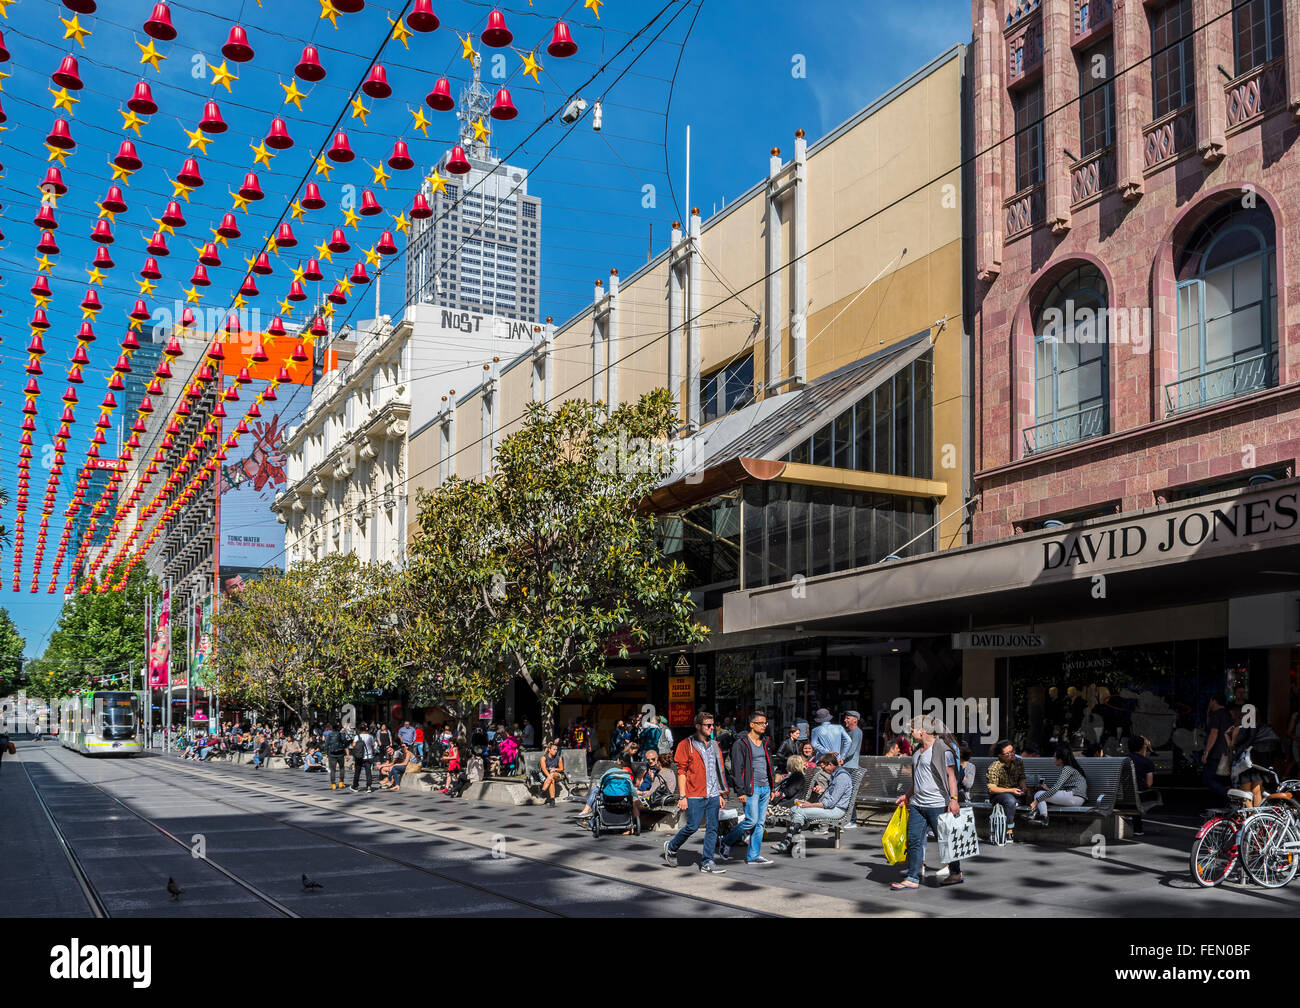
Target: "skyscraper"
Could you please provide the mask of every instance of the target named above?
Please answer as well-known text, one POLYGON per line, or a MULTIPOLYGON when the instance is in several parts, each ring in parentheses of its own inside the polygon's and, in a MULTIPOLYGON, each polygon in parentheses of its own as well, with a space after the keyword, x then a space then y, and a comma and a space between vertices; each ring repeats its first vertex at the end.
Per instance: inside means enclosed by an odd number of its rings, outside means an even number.
POLYGON ((426 180, 423 191, 434 214, 429 220, 413 221, 406 259, 406 304, 429 304, 525 321, 537 321, 540 262, 541 199, 527 194, 527 170, 503 163, 494 150, 484 128, 495 122, 488 115, 492 101, 479 80, 480 60, 475 56, 472 83, 463 90, 457 114, 460 124, 460 140, 471 170, 461 175, 448 173, 446 154, 437 167, 440 174, 449 179, 443 192, 435 192, 426 180))

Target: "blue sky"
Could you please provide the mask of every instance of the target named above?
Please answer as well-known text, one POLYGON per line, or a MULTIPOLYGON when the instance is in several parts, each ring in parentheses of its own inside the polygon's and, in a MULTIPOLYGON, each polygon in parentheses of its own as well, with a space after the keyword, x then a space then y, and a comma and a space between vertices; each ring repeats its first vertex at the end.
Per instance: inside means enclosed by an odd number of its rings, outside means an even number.
MULTIPOLYGON (((173 196, 170 184, 187 156, 198 157, 206 184, 180 205, 187 223, 176 230, 149 308, 174 306, 189 286, 198 247, 227 210, 246 172, 256 170, 266 198, 237 215, 244 235, 229 242, 199 308, 225 308, 243 280, 245 263, 278 220, 339 113, 357 159, 316 180, 328 204, 291 223, 300 245, 282 253, 251 304, 268 320, 292 279, 288 272, 343 220, 344 187, 372 188, 387 212, 347 230, 354 249, 324 267, 329 282, 346 271, 410 203, 420 176, 454 140, 455 119, 422 103, 437 76, 447 74, 457 95, 468 69, 456 36, 472 32, 475 49, 485 55, 485 85, 509 87, 520 117, 492 125, 497 152, 532 171, 529 191, 543 197, 542 313, 562 322, 589 301, 593 281, 616 265, 626 275, 665 246, 671 221, 684 213, 684 130, 692 124, 692 198, 706 217, 764 176, 770 146, 789 150, 796 127, 816 139, 948 47, 969 38, 969 5, 959 0, 915 0, 907 5, 777 2, 676 4, 621 56, 614 55, 666 0, 607 0, 597 21, 579 0, 518 0, 504 9, 514 48, 491 50, 478 41, 490 5, 435 0, 440 30, 388 42, 380 58, 395 93, 385 100, 362 97, 367 121, 351 118, 347 102, 387 31, 390 11, 371 3, 331 27, 316 0, 235 0, 210 13, 195 2, 170 4, 179 38, 158 43, 161 73, 139 62, 152 0, 100 0, 98 13, 77 18, 91 33, 83 48, 62 37, 71 11, 52 0, 17 0, 0 23, 10 55, 0 99, 8 120, 0 135, 2 242, 0 413, 8 427, 0 446, 0 482, 11 496, 1 520, 13 530, 18 440, 36 259, 38 188, 48 166, 42 144, 56 116, 67 118, 77 147, 61 172, 70 190, 56 205, 58 254, 54 259, 29 503, 20 593, 13 593, 12 552, 0 556, 0 599, 28 638, 28 655, 40 654, 63 599, 45 592, 63 516, 131 307, 152 223, 173 196), (46 481, 39 448, 54 434, 95 246, 89 236, 110 181, 110 161, 123 138, 134 142, 144 165, 122 188, 129 209, 114 221, 113 267, 97 290, 103 303, 56 504, 37 594, 30 594, 32 556, 46 481), (552 122, 530 133, 575 90, 589 100, 605 96, 602 132, 552 122), (306 90, 301 111, 283 100, 304 43, 316 44, 329 76, 306 90), (83 83, 72 113, 51 110, 50 75, 68 52, 78 58, 83 83), (255 54, 251 62, 225 64, 237 77, 228 93, 211 71, 233 23, 245 25, 255 54), (206 151, 185 148, 208 100, 217 100, 228 127, 206 151), (273 116, 283 116, 296 145, 258 166, 249 147, 265 136, 273 116), (160 107, 135 133, 122 130, 126 101, 143 78, 160 107), (417 169, 390 173, 387 189, 374 185, 371 167, 386 160, 399 136, 409 143, 417 169), (570 59, 551 58, 544 50, 557 17, 566 17, 580 51, 570 59), (520 50, 535 50, 542 67, 539 84, 521 75, 520 50), (427 139, 413 130, 411 111, 420 107, 431 121, 427 139), (503 53, 504 81, 492 77, 494 53, 503 53), (645 186, 654 186, 654 206, 646 206, 645 186)), ((381 289, 384 312, 400 313, 403 297, 400 260, 381 289)), ((338 309, 343 320, 373 315, 373 288, 338 309)))

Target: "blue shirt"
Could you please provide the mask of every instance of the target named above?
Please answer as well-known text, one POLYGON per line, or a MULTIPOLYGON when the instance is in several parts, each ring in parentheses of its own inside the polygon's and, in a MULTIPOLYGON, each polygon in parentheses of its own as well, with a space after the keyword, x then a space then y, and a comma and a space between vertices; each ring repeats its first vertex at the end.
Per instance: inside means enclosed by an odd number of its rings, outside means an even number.
POLYGON ((837 753, 841 759, 846 757, 851 746, 851 739, 843 726, 828 722, 814 728, 811 733, 811 741, 817 756, 827 752, 837 753))
POLYGON ((414 744, 415 738, 415 727, 405 726, 398 730, 397 734, 400 740, 408 745, 414 744))
POLYGON ((833 773, 821 797, 821 804, 824 809, 846 809, 852 796, 852 777, 842 766, 833 773))

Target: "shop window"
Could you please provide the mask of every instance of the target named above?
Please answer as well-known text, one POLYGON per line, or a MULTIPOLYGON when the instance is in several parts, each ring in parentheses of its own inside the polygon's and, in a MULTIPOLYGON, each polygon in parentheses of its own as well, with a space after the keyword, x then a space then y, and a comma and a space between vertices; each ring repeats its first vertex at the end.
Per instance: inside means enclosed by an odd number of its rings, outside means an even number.
POLYGON ((1234 201, 1221 208, 1200 225, 1183 251, 1178 264, 1178 380, 1166 386, 1167 410, 1170 414, 1241 396, 1276 384, 1276 351, 1275 336, 1277 308, 1274 219, 1263 204, 1245 210, 1234 201))
POLYGON ((1080 157, 1085 158, 1112 145, 1114 140, 1115 110, 1113 79, 1114 70, 1113 41, 1109 38, 1083 54, 1079 62, 1080 157))
POLYGON ((1181 501, 1205 496, 1230 490, 1265 484, 1276 481, 1290 478, 1290 466, 1276 466, 1268 468, 1238 473, 1215 481, 1184 486, 1169 491, 1165 496, 1168 501, 1181 501))
POLYGON ((1022 88, 1012 97, 1015 115, 1015 155, 1016 187, 1017 193, 1042 182, 1044 169, 1043 86, 1039 83, 1022 88))
POLYGON ((1023 523, 1021 527, 1023 531, 1030 531, 1082 522, 1098 518, 1111 517, 1121 512, 1121 501, 1115 500, 1088 508, 1075 510, 1042 517, 1023 523))
POLYGON ((1238 0, 1233 9, 1233 33, 1236 76, 1241 76, 1283 55, 1284 49, 1283 0, 1238 0))
POLYGON ((1191 104, 1194 99, 1194 74, 1193 51, 1194 29, 1192 0, 1172 0, 1151 15, 1151 57, 1153 89, 1153 119, 1159 119, 1167 114, 1191 104))

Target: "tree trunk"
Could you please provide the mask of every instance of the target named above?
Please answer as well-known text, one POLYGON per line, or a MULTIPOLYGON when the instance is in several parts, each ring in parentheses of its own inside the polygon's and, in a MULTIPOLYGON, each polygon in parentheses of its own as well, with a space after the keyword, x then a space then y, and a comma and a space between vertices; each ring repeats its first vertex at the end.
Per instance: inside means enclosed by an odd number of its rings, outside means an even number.
POLYGON ((553 707, 543 699, 541 706, 541 744, 543 748, 552 740, 556 738, 553 707))

